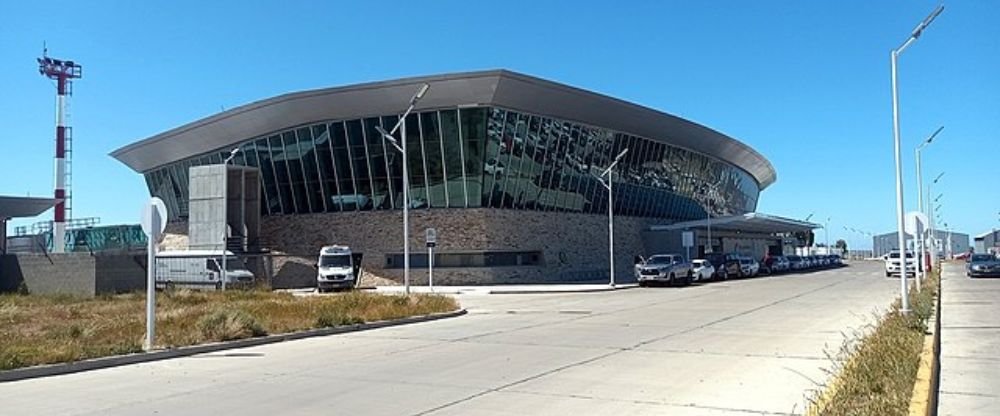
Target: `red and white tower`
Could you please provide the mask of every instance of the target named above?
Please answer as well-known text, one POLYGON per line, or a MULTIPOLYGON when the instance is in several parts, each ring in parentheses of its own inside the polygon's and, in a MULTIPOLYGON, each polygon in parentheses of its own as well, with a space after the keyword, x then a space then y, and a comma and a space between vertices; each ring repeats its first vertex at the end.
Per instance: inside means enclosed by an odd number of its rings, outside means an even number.
POLYGON ((59 201, 55 206, 52 232, 53 252, 60 253, 65 252, 66 207, 69 202, 70 196, 66 191, 68 183, 67 156, 67 142, 69 130, 65 124, 66 108, 66 95, 72 95, 72 80, 82 76, 82 67, 72 61, 64 61, 47 57, 43 52, 43 57, 38 59, 40 74, 57 81, 55 164, 54 178, 55 186, 54 197, 59 201))

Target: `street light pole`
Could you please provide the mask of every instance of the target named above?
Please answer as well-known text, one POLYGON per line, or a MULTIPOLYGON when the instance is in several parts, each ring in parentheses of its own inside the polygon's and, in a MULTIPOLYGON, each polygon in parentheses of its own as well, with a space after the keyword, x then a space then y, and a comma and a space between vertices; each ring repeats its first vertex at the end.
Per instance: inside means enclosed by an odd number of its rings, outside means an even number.
POLYGON ((897 60, 899 55, 911 44, 916 40, 929 25, 943 10, 943 4, 939 6, 913 30, 911 34, 901 46, 891 51, 891 79, 894 146, 897 217, 897 235, 900 252, 901 312, 906 315, 910 311, 907 287, 907 267, 905 255, 904 214, 902 179, 902 166, 900 144, 899 113, 897 79, 897 60))
POLYGON ((228 236, 228 166, 230 162, 241 149, 238 147, 231 150, 229 155, 224 161, 224 180, 226 184, 226 191, 223 197, 223 206, 222 255, 222 264, 220 268, 221 287, 224 292, 227 287, 227 270, 228 256, 227 257, 228 236))
POLYGON ((387 132, 380 126, 375 127, 382 137, 402 153, 403 175, 402 181, 403 191, 403 229, 404 251, 404 278, 405 294, 410 295, 410 267, 409 244, 409 182, 406 128, 406 119, 420 99, 424 97, 430 86, 425 82, 411 98, 407 109, 394 126, 391 131, 387 132), (401 130, 401 144, 397 142, 393 135, 397 130, 401 130))
POLYGON ((938 260, 937 257, 937 245, 936 222, 933 217, 933 202, 937 202, 937 199, 931 202, 932 195, 931 191, 932 185, 937 183, 943 176, 946 172, 942 172, 935 177, 931 184, 927 184, 927 204, 925 213, 928 218, 928 222, 930 223, 930 248, 932 260, 932 265, 937 265, 938 260))
MULTIPOLYGON (((941 126, 916 148, 915 152, 918 200, 918 212, 924 212, 923 208, 922 183, 921 154, 921 150, 930 144, 939 133, 943 130, 944 126, 941 126)), ((929 224, 925 224, 925 228, 919 236, 915 236, 914 242, 920 247, 917 247, 919 255, 918 257, 919 265, 924 266, 924 252, 929 251, 926 246, 927 236, 926 237, 927 229, 929 224)), ((921 281, 919 277, 916 281, 918 291, 921 291, 921 281)))
POLYGON ((829 228, 828 230, 829 223, 831 219, 832 218, 828 217, 825 224, 824 223, 825 241, 826 250, 825 255, 830 255, 831 253, 830 247, 829 244, 829 228))
POLYGON ((613 170, 629 149, 625 148, 616 156, 614 160, 604 172, 596 178, 608 189, 608 216, 609 244, 610 286, 615 287, 616 282, 615 278, 614 255, 613 218, 613 170), (603 176, 608 176, 607 181, 604 180, 603 176))

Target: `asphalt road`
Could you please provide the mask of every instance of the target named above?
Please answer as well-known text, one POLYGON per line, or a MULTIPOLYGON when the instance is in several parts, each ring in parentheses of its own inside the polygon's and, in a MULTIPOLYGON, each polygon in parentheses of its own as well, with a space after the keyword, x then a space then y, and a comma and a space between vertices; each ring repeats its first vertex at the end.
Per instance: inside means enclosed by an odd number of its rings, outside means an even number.
POLYGON ((1000 415, 1000 317, 1000 278, 969 278, 965 276, 964 263, 945 264, 942 277, 941 326, 941 367, 938 414, 942 416, 989 415, 1000 415))
POLYGON ((645 414, 696 415, 790 414, 803 412, 809 392, 827 377, 823 369, 831 367, 824 351, 835 351, 843 339, 842 333, 872 321, 873 311, 886 308, 894 297, 898 280, 884 278, 879 263, 863 263, 836 270, 708 284, 682 288, 648 288, 599 293, 467 296, 458 297, 470 313, 462 317, 413 325, 289 342, 75 374, 0 384, 0 413, 7 415, 227 415, 296 415, 329 414, 386 415, 634 415, 645 414))

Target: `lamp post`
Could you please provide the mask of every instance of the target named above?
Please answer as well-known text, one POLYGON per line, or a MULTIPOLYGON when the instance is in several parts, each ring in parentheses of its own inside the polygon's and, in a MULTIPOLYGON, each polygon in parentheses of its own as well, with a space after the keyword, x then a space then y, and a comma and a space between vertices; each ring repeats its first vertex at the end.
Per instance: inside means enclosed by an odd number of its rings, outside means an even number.
POLYGON ((604 170, 600 176, 596 176, 603 186, 607 188, 608 192, 608 211, 609 249, 610 279, 609 286, 615 287, 614 247, 613 226, 613 174, 613 170, 629 149, 625 148, 618 154, 610 165, 604 170), (608 176, 607 181, 604 180, 603 176, 608 176))
MULTIPOLYGON (((922 184, 921 155, 921 150, 925 147, 932 143, 935 137, 943 130, 944 126, 941 126, 919 145, 916 147, 915 154, 918 198, 918 212, 924 212, 923 207, 922 184)), ((919 253, 918 260, 920 265, 924 265, 924 252, 928 250, 926 246, 927 237, 926 234, 928 230, 926 228, 921 234, 915 237, 914 241, 918 246, 916 251, 919 253)), ((918 292, 920 289, 921 281, 918 278, 917 282, 918 292)))
MULTIPOLYGON (((937 265, 937 235, 935 230, 936 226, 936 222, 933 217, 933 204, 931 200, 932 193, 931 192, 932 185, 937 184, 946 172, 941 171, 933 180, 932 183, 927 185, 927 202, 925 214, 927 215, 930 223, 931 252, 932 261, 932 265, 937 265)), ((941 195, 937 196, 939 200, 941 195)), ((933 202, 937 202, 936 198, 933 202)))
POLYGON ((829 230, 828 228, 831 217, 828 217, 824 225, 825 241, 826 250, 824 254, 829 255, 831 252, 829 244, 829 230))
POLYGON ((905 256, 904 213, 902 181, 902 165, 900 147, 899 114, 897 79, 897 60, 899 55, 916 40, 931 23, 943 10, 943 5, 939 5, 927 18, 920 22, 903 44, 897 48, 892 50, 890 55, 891 63, 892 104, 895 166, 897 226, 897 236, 900 249, 901 312, 905 314, 910 312, 907 288, 907 270, 905 256))
MULTIPOLYGON (((707 243, 705 251, 706 254, 712 253, 714 252, 711 231, 712 207, 714 207, 713 203, 714 199, 710 198, 708 203, 706 204, 708 209, 706 209, 707 219, 707 243)), ((718 191, 718 187, 721 183, 721 180, 713 184, 713 190, 718 191)))
POLYGON ((228 256, 227 257, 228 242, 228 166, 230 162, 240 150, 239 146, 231 150, 229 156, 223 161, 224 169, 224 178, 227 190, 223 198, 223 219, 222 242, 222 262, 220 269, 221 286, 223 291, 225 291, 227 287, 227 270, 228 256))
POLYGON ((375 127, 385 141, 389 142, 395 148, 402 153, 402 157, 403 171, 402 175, 403 197, 403 229, 404 251, 404 278, 405 294, 410 295, 410 284, 409 231, 409 188, 406 128, 406 119, 412 111, 417 103, 421 100, 429 89, 429 85, 425 83, 421 85, 417 92, 410 99, 408 107, 392 129, 388 133, 380 126, 375 127), (397 142, 393 135, 397 130, 401 130, 401 143, 397 142))

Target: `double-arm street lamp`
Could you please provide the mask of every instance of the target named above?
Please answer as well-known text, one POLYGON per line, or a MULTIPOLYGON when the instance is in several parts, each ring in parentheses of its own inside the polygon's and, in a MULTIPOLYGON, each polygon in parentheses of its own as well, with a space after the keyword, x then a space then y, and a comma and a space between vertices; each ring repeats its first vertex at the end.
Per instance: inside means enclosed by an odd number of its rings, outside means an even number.
POLYGON ((421 85, 419 89, 412 97, 409 102, 409 106, 391 130, 387 132, 380 126, 375 127, 384 140, 388 142, 399 151, 401 152, 403 169, 402 175, 403 197, 403 216, 404 264, 404 280, 405 292, 408 296, 410 292, 410 266, 409 243, 409 181, 407 149, 406 124, 407 117, 411 113, 415 106, 424 96, 429 89, 429 85, 425 83, 421 85), (397 130, 401 130, 401 138, 399 143, 393 136, 397 130))
POLYGON ((904 213, 902 179, 902 166, 900 144, 899 117, 897 78, 897 59, 902 52, 920 37, 923 32, 944 9, 943 5, 939 5, 930 15, 917 25, 903 44, 897 48, 891 51, 891 68, 892 102, 894 144, 897 216, 897 235, 900 252, 901 312, 906 314, 910 311, 907 287, 907 265, 905 257, 904 213))
POLYGON ((595 176, 608 191, 608 213, 609 245, 610 280, 609 285, 614 288, 615 284, 614 248, 613 225, 613 179, 613 170, 628 151, 627 147, 618 154, 610 165, 604 170, 600 176, 595 176), (607 176, 607 181, 604 180, 604 176, 607 176))

